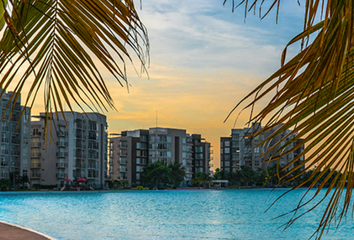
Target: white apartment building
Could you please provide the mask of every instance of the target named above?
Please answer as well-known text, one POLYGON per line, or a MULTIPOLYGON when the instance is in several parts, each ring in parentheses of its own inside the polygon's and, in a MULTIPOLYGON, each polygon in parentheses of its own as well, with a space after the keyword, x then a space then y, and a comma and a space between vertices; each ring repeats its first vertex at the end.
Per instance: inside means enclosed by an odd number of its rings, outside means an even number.
POLYGON ((1 117, 5 116, 0 121, 1 126, 0 131, 1 135, 0 170, 0 179, 9 179, 9 172, 15 172, 15 175, 20 176, 29 176, 30 170, 30 108, 21 106, 21 97, 19 97, 15 103, 11 103, 6 110, 7 105, 12 94, 12 92, 8 92, 3 95, 0 100, 1 105, 0 110, 1 117), (13 108, 11 119, 9 121, 9 117, 11 110, 13 108))

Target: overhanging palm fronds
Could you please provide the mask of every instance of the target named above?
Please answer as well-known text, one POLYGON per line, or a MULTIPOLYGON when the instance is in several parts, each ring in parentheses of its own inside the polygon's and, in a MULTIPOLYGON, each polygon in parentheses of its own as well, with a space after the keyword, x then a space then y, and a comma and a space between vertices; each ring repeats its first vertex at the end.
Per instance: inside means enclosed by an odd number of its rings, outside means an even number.
MULTIPOLYGON (((135 10, 133 0, 43 0, 39 1, 35 0, 22 1, 18 0, 8 0, 6 11, 0 15, 0 22, 2 15, 7 25, 2 31, 2 37, 0 41, 0 86, 3 94, 8 88, 11 83, 16 85, 12 97, 16 101, 23 89, 29 89, 25 101, 26 106, 32 106, 40 88, 43 86, 45 99, 45 111, 51 115, 54 111, 58 118, 58 112, 64 111, 64 105, 68 106, 71 111, 73 102, 79 106, 83 104, 93 110, 100 111, 110 108, 114 108, 113 101, 107 88, 101 72, 96 63, 98 62, 122 85, 127 82, 125 67, 126 61, 132 61, 129 51, 138 57, 144 71, 148 54, 149 44, 146 30, 135 10)), ((6 0, 0 0, 2 6, 6 5, 6 0)))
MULTIPOLYGON (((316 232, 317 237, 321 237, 326 227, 334 220, 340 220, 348 211, 354 185, 354 74, 354 50, 353 46, 354 14, 354 0, 334 0, 330 1, 314 0, 305 0, 306 8, 303 32, 291 40, 283 52, 280 69, 258 86, 237 105, 233 111, 243 102, 248 101, 246 108, 252 108, 267 96, 273 97, 259 113, 251 113, 250 122, 262 122, 266 125, 253 136, 260 135, 271 128, 280 127, 275 133, 259 145, 263 144, 289 128, 293 129, 292 133, 285 136, 274 148, 280 147, 275 156, 268 161, 277 161, 282 157, 299 148, 300 144, 288 150, 289 144, 304 137, 305 150, 292 161, 277 171, 284 171, 285 175, 281 179, 282 183, 301 177, 308 170, 316 166, 311 176, 304 180, 294 189, 302 186, 312 178, 316 178, 314 183, 310 185, 310 189, 326 172, 328 174, 315 193, 316 196, 325 184, 330 184, 324 196, 330 198, 327 208, 316 232), (303 46, 299 54, 285 62, 287 47, 300 41, 303 46), (292 167, 305 153, 307 159, 295 167, 292 167), (289 138, 294 132, 299 132, 294 138, 289 138), (344 206, 340 206, 340 199, 344 198, 344 206), (314 37, 313 41, 309 41, 309 36, 314 37), (344 174, 336 174, 336 170, 344 174), (302 171, 297 171, 306 165, 302 171), (285 140, 286 144, 281 145, 285 140)), ((260 1, 254 0, 250 1, 244 0, 239 3, 244 4, 247 11, 255 7, 260 1)), ((265 15, 273 8, 279 9, 280 0, 270 0, 271 6, 267 11, 265 15)), ((308 202, 300 202, 298 208, 303 207, 308 202)), ((298 218, 294 217, 289 223, 298 218)), ((264 1, 261 1, 261 8, 264 1)))

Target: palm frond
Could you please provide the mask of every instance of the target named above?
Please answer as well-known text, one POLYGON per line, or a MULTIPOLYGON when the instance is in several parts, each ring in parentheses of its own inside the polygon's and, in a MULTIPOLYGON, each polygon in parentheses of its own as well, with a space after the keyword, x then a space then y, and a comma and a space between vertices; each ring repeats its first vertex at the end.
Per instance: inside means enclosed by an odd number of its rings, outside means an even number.
MULTIPOLYGON (((123 86, 128 83, 125 68, 126 62, 132 62, 131 53, 137 56, 144 71, 149 49, 149 43, 146 29, 139 19, 132 0, 80 0, 76 1, 66 0, 53 0, 31 1, 9 0, 7 8, 3 15, 6 21, 6 28, 2 30, 3 35, 0 41, 0 71, 2 75, 0 81, 1 95, 9 88, 10 84, 15 84, 14 93, 22 93, 25 88, 29 89, 26 96, 25 105, 32 107, 41 86, 44 90, 45 113, 64 112, 64 104, 72 111, 73 102, 82 108, 82 104, 95 111, 103 111, 114 107, 113 101, 100 70, 95 62, 96 60, 123 86)), ((19 97, 14 94, 11 98, 19 97)))
MULTIPOLYGON (((287 149, 291 143, 302 138, 305 145, 305 150, 288 164, 278 170, 284 173, 280 180, 284 183, 303 176, 307 170, 317 166, 309 177, 293 189, 299 188, 311 179, 315 178, 314 183, 310 185, 310 189, 326 172, 330 172, 322 182, 311 201, 316 197, 326 184, 330 184, 324 197, 331 197, 316 233, 319 239, 332 221, 338 220, 338 224, 349 208, 354 181, 353 155, 354 151, 354 61, 353 33, 354 1, 345 1, 337 0, 327 1, 315 0, 309 1, 307 0, 303 32, 290 41, 283 52, 280 69, 258 86, 237 105, 227 117, 242 103, 247 101, 247 108, 252 108, 267 96, 273 97, 261 111, 250 116, 250 122, 263 122, 265 127, 252 136, 260 135, 266 131, 278 127, 277 131, 270 137, 259 143, 260 146, 271 140, 275 136, 284 132, 289 128, 293 130, 291 134, 298 133, 293 139, 287 140, 290 134, 281 139, 275 147, 269 151, 276 149, 276 154, 268 161, 276 161, 300 147, 300 145, 287 149), (286 62, 286 51, 289 46, 298 42, 302 42, 302 49, 296 56, 286 62), (300 165, 294 165, 305 153, 307 157, 300 165), (314 37, 313 41, 309 41, 310 36, 314 37), (342 197, 344 205, 340 206, 342 197), (305 166, 304 170, 298 171, 303 166, 305 166), (288 142, 281 146, 282 141, 288 142), (316 21, 321 16, 322 20, 316 21)), ((273 8, 279 6, 280 0, 274 0, 265 15, 273 8)), ((309 202, 300 202, 295 212, 309 202)), ((253 0, 251 6, 256 8, 257 0, 253 0)), ((247 0, 241 2, 247 8, 247 0)), ((291 223, 298 218, 294 216, 289 223, 291 223)))

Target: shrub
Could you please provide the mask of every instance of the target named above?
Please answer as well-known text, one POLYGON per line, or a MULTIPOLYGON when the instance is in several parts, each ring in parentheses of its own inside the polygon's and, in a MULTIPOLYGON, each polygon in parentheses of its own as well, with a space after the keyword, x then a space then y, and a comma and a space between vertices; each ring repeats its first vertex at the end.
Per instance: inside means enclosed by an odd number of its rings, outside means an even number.
POLYGON ((159 187, 158 190, 165 190, 165 188, 163 187, 159 187))
POLYGON ((138 185, 137 190, 143 190, 143 186, 139 186, 138 185))
POLYGON ((168 188, 168 190, 171 190, 171 188, 168 188))

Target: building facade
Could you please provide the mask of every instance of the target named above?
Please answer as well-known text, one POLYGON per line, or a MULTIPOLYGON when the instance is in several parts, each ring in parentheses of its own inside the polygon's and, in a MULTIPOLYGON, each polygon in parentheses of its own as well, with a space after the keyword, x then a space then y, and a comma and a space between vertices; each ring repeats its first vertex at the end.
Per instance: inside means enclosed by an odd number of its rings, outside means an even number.
MULTIPOLYGON (((263 146, 257 146, 259 142, 260 142, 275 132, 279 128, 274 128, 266 132, 260 138, 248 138, 247 136, 260 130, 262 126, 258 124, 253 124, 251 128, 236 129, 232 129, 230 137, 220 137, 220 168, 226 172, 236 171, 239 170, 242 165, 248 166, 255 171, 259 168, 266 170, 266 168, 278 163, 277 161, 267 162, 263 161, 270 159, 272 156, 279 148, 278 146, 262 157, 262 153, 264 153, 271 148, 287 135, 290 134, 286 140, 287 141, 296 136, 297 133, 291 133, 289 129, 282 133, 276 136, 268 143, 263 146)), ((280 158, 280 166, 284 166, 298 156, 304 149, 304 144, 301 147, 287 155, 280 158)), ((302 139, 300 139, 286 147, 285 152, 298 144, 301 143, 302 139)), ((291 168, 297 165, 305 159, 302 155, 299 160, 294 164, 293 164, 288 168, 291 168)), ((285 141, 284 142, 280 143, 283 145, 285 141)))
POLYGON ((184 168, 186 173, 185 181, 183 181, 184 186, 190 184, 196 172, 202 171, 209 174, 210 163, 210 143, 206 142, 200 135, 196 134, 190 135, 183 129, 161 128, 158 127, 145 130, 123 131, 119 137, 110 138, 110 180, 119 179, 125 181, 129 181, 129 184, 140 184, 141 177, 144 167, 151 163, 158 161, 163 161, 166 165, 177 162, 181 164, 184 168))
POLYGON ((1 106, 0 113, 3 118, 0 120, 1 126, 0 133, 1 131, 1 146, 0 169, 0 179, 9 179, 10 176, 10 172, 15 172, 15 175, 20 176, 29 176, 30 172, 30 130, 31 126, 30 117, 30 108, 21 106, 21 96, 14 102, 8 103, 13 93, 9 92, 2 95, 0 102, 1 106), (11 108, 12 110, 12 114, 11 119, 9 119, 11 108))
POLYGON ((59 113, 59 119, 54 119, 52 128, 45 131, 45 116, 42 112, 36 121, 32 121, 31 150, 31 185, 59 186, 63 186, 65 177, 74 180, 80 178, 86 178, 88 186, 97 187, 105 187, 107 179, 107 123, 106 116, 98 113, 92 113, 64 112, 65 120, 59 113))

